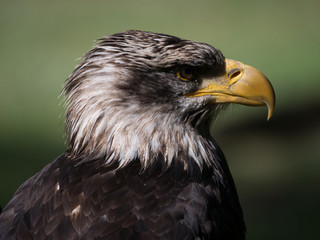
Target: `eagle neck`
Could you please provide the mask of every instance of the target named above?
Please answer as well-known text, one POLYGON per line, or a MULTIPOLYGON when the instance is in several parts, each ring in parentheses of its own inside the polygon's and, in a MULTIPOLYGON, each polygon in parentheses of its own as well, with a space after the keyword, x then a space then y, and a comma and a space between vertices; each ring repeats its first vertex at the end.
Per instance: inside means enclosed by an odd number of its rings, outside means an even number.
POLYGON ((132 105, 124 107, 111 101, 105 108, 96 113, 92 113, 88 116, 83 116, 76 121, 73 129, 71 124, 70 130, 76 130, 70 132, 69 147, 70 156, 73 158, 90 160, 104 158, 106 164, 110 164, 114 162, 118 162, 120 167, 126 166, 132 161, 139 160, 143 170, 152 165, 156 161, 163 161, 166 166, 170 166, 174 161, 182 162, 186 171, 194 162, 201 170, 205 164, 208 166, 215 166, 218 170, 220 158, 217 151, 217 146, 209 134, 203 134, 203 127, 194 128, 195 122, 176 114, 167 112, 159 106, 149 106, 142 109, 137 106, 132 105))

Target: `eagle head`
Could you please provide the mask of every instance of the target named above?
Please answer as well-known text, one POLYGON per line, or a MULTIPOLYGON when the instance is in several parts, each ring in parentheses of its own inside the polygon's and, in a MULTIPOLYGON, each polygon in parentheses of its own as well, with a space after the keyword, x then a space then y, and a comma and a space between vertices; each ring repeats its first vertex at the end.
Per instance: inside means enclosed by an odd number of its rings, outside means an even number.
POLYGON ((208 148, 217 148, 214 142, 210 141, 209 126, 216 115, 230 103, 238 103, 248 105, 266 105, 269 111, 268 118, 272 115, 274 104, 274 92, 270 83, 264 75, 254 68, 237 61, 226 59, 220 51, 208 44, 186 40, 167 35, 134 30, 119 33, 100 39, 94 48, 85 55, 82 61, 67 80, 65 88, 67 106, 66 119, 66 129, 69 142, 69 148, 68 152, 71 157, 85 159, 105 158, 106 164, 118 161, 121 167, 138 158, 143 168, 147 167, 160 157, 168 167, 175 160, 182 161, 186 170, 190 163, 185 159, 192 159, 201 169, 204 164, 214 164, 212 152, 207 152, 208 148))

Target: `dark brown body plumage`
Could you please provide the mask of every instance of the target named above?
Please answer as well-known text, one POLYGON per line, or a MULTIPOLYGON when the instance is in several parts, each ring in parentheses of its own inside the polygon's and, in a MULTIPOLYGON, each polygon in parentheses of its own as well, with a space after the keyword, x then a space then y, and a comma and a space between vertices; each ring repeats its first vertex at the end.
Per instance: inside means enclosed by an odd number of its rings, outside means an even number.
POLYGON ((76 165, 74 160, 61 156, 20 187, 11 203, 7 206, 0 220, 1 239, 117 239, 121 240, 130 239, 244 239, 241 213, 235 193, 233 182, 226 182, 214 175, 212 168, 205 168, 202 172, 196 165, 191 174, 186 174, 181 164, 174 165, 167 169, 163 169, 161 164, 156 164, 144 172, 141 172, 141 167, 138 161, 131 163, 123 169, 117 169, 116 165, 100 167, 103 163, 101 159, 76 165), (231 192, 225 191, 226 187, 231 188, 231 192))

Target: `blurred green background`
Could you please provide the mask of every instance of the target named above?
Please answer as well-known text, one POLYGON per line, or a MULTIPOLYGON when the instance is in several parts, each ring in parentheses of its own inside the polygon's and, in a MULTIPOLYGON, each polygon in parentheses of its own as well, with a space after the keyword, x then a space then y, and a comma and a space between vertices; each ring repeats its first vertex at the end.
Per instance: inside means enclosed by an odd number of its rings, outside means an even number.
POLYGON ((130 29, 146 30, 170 34, 193 40, 206 42, 222 50, 226 57, 236 59, 256 67, 266 74, 273 84, 277 97, 276 111, 270 121, 266 122, 267 109, 233 106, 219 118, 212 128, 213 135, 226 154, 237 185, 244 212, 248 230, 247 239, 320 239, 319 227, 320 201, 320 98, 319 94, 320 84, 319 56, 320 50, 320 1, 303 0, 295 1, 266 0, 262 1, 218 1, 206 0, 202 1, 144 0, 91 1, 77 0, 62 1, 0 0, 0 154, 1 158, 0 173, 0 204, 3 208, 14 192, 23 182, 64 151, 64 110, 62 97, 58 98, 65 80, 79 62, 78 58, 92 47, 94 40, 106 35, 130 29))

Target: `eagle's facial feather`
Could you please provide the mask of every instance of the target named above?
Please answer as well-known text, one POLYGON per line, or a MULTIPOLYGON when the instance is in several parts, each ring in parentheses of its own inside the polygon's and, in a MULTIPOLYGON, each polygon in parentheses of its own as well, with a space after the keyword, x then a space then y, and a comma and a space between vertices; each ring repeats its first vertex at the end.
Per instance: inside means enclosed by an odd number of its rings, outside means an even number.
MULTIPOLYGON (((95 47, 85 55, 84 59, 69 78, 65 87, 66 99, 68 106, 66 117, 67 135, 69 139, 69 156, 91 159, 98 158, 106 158, 106 164, 118 160, 121 167, 138 158, 145 169, 161 154, 161 158, 169 165, 176 159, 185 160, 179 155, 183 152, 187 152, 189 158, 193 159, 201 169, 204 164, 213 165, 216 158, 213 152, 204 149, 215 149, 213 142, 208 140, 209 125, 213 117, 224 105, 209 103, 209 98, 204 96, 196 99, 185 97, 185 94, 196 89, 201 80, 201 75, 219 76, 224 73, 225 66, 223 54, 208 44, 189 41, 167 35, 136 31, 128 31, 101 39, 95 47), (182 66, 192 66, 199 71, 197 79, 189 82, 183 81, 176 76, 177 69, 182 66)), ((188 164, 186 160, 184 169, 188 169, 188 164)))

